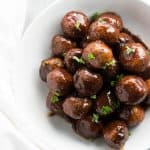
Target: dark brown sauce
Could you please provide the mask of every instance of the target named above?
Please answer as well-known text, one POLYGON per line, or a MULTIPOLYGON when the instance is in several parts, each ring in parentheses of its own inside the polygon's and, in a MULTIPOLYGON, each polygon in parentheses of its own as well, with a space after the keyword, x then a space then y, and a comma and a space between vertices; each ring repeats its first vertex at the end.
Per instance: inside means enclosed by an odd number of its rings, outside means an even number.
POLYGON ((122 32, 129 34, 133 39, 135 42, 140 43, 147 49, 148 49, 148 47, 145 43, 141 38, 134 34, 126 28, 124 27, 122 30, 122 32))

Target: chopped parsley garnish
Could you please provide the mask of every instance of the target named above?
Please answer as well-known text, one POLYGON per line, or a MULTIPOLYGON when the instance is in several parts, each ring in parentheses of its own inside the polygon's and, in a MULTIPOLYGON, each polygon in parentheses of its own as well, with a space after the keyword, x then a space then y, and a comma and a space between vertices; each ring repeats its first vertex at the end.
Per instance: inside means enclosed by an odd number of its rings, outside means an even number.
POLYGON ((95 59, 95 58, 94 54, 90 53, 88 55, 88 59, 91 60, 95 59))
POLYGON ((73 61, 74 59, 77 63, 81 64, 85 64, 84 59, 83 61, 82 57, 80 58, 76 56, 73 56, 73 61))
POLYGON ((117 75, 115 80, 112 80, 110 83, 111 86, 113 87, 125 76, 122 74, 118 75, 117 75))
POLYGON ((80 25, 82 24, 78 21, 75 23, 75 28, 80 31, 81 31, 80 25))
POLYGON ((113 111, 111 107, 109 106, 103 106, 100 111, 103 115, 105 115, 109 114, 113 111))
POLYGON ((135 49, 131 48, 127 46, 126 47, 126 54, 129 55, 135 52, 135 49))
POLYGON ((56 92, 52 95, 51 100, 52 103, 57 103, 60 99, 59 98, 60 94, 57 92, 56 92))
POLYGON ((106 23, 106 22, 103 18, 99 18, 98 21, 101 23, 106 23))
POLYGON ((98 123, 99 121, 99 115, 94 113, 92 117, 92 122, 98 123))
POLYGON ((100 15, 100 13, 99 12, 95 12, 91 17, 91 20, 96 20, 100 15))
POLYGON ((96 95, 93 95, 89 98, 94 99, 98 98, 97 97, 96 95))
POLYGON ((105 69, 111 66, 115 66, 116 61, 114 59, 106 63, 105 64, 102 68, 105 69))

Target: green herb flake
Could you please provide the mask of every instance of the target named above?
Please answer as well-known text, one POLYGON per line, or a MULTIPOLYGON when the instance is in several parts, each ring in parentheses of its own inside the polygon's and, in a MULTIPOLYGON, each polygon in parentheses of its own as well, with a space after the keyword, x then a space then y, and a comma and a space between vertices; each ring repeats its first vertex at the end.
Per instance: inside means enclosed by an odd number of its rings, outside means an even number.
POLYGON ((117 75, 114 81, 113 79, 110 83, 111 86, 113 87, 125 76, 122 74, 118 75, 117 75))
POLYGON ((94 54, 90 53, 88 55, 88 59, 90 60, 94 60, 95 58, 94 54))
POLYGON ((52 103, 57 103, 59 100, 59 96, 61 95, 57 92, 56 92, 52 95, 51 100, 52 103))
POLYGON ((113 112, 112 108, 109 106, 103 106, 100 111, 102 111, 100 112, 104 115, 111 114, 109 113, 113 112))
POLYGON ((92 95, 90 98, 95 100, 97 97, 96 95, 92 95))
POLYGON ((127 46, 126 47, 126 54, 129 55, 135 52, 135 49, 131 48, 127 46))
POLYGON ((115 66, 116 61, 114 59, 106 63, 105 64, 102 68, 105 70, 107 68, 111 66, 115 66))
POLYGON ((81 27, 80 29, 81 24, 78 20, 75 24, 75 28, 80 31, 81 31, 81 27))
POLYGON ((95 12, 91 17, 91 20, 96 20, 100 15, 100 13, 99 12, 95 12))
POLYGON ((99 121, 99 115, 94 113, 92 117, 92 122, 98 123, 99 121))
POLYGON ((83 61, 82 57, 80 58, 76 56, 73 56, 73 61, 74 59, 77 63, 81 64, 85 64, 84 59, 83 61))
POLYGON ((106 22, 103 18, 99 18, 98 21, 101 23, 106 23, 106 22))

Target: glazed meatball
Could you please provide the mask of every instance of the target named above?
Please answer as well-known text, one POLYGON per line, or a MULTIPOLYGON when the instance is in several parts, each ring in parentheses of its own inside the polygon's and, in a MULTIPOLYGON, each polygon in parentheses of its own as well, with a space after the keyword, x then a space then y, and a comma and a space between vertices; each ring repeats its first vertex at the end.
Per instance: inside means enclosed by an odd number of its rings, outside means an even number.
POLYGON ((112 147, 116 149, 119 149, 124 145, 128 138, 128 129, 126 125, 123 121, 114 121, 110 123, 104 128, 103 135, 104 133, 104 138, 107 144, 112 147))
POLYGON ((102 69, 104 68, 106 64, 108 64, 113 60, 113 56, 111 48, 109 48, 106 44, 99 40, 98 41, 92 42, 87 45, 83 50, 82 56, 86 63, 88 65, 92 68, 97 69, 102 69))
POLYGON ((96 104, 96 109, 97 113, 98 113, 102 116, 106 116, 112 114, 119 106, 119 101, 117 100, 116 99, 115 95, 111 92, 113 91, 108 90, 104 90, 106 91, 103 91, 97 99, 96 104))
POLYGON ((141 106, 137 105, 133 106, 124 106, 120 113, 120 118, 124 120, 130 128, 131 127, 132 127, 137 125, 143 121, 144 117, 144 110, 141 106))
POLYGON ((103 84, 103 80, 101 75, 96 73, 92 72, 85 68, 81 68, 83 69, 79 69, 75 74, 73 78, 74 80, 74 85, 80 96, 90 96, 94 95, 101 90, 103 84))
POLYGON ((68 94, 71 90, 73 86, 73 80, 72 75, 69 74, 65 69, 57 68, 53 70, 47 75, 47 81, 50 92, 53 93, 57 92, 62 96, 68 94))
POLYGON ((74 119, 80 119, 84 116, 88 114, 91 109, 92 105, 92 102, 89 100, 85 98, 71 97, 73 96, 66 98, 63 104, 63 110, 65 114, 74 119))
POLYGON ((116 42, 119 36, 120 30, 116 28, 116 27, 112 25, 100 18, 99 20, 95 21, 90 25, 88 33, 90 41, 91 39, 91 41, 100 40, 98 39, 102 40, 107 43, 111 45, 116 42))
POLYGON ((62 57, 65 53, 71 49, 76 47, 76 43, 71 41, 70 39, 64 38, 66 37, 59 35, 57 35, 53 37, 52 42, 52 50, 54 55, 57 56, 62 57))
POLYGON ((40 71, 39 70, 41 80, 45 81, 46 83, 47 79, 47 74, 51 71, 56 68, 63 68, 64 66, 64 65, 63 61, 59 58, 49 58, 47 59, 46 59, 41 62, 40 71))
POLYGON ((117 84, 115 90, 116 91, 116 95, 121 102, 127 104, 133 105, 141 103, 146 97, 147 95, 147 88, 146 84, 143 80, 143 79, 137 76, 133 76, 129 75, 131 76, 124 76, 117 84))
POLYGON ((96 138, 101 136, 102 134, 103 127, 102 122, 97 122, 97 123, 93 121, 93 120, 92 116, 88 116, 84 118, 76 121, 75 127, 75 131, 80 135, 86 138, 96 138))
POLYGON ((149 57, 147 53, 145 48, 144 48, 142 44, 138 43, 130 43, 126 44, 121 50, 120 55, 120 61, 122 65, 125 69, 134 73, 138 73, 142 72, 147 68, 149 61, 149 57))
POLYGON ((68 12, 64 17, 61 23, 61 26, 63 31, 66 36, 72 38, 72 39, 76 39, 81 38, 87 33, 89 25, 89 20, 88 18, 84 13, 76 11, 70 11, 72 12, 68 12))
POLYGON ((102 13, 99 18, 100 18, 114 26, 120 30, 122 29, 123 25, 123 23, 121 17, 117 14, 113 12, 104 12, 106 13, 102 13))
POLYGON ((82 56, 82 49, 76 48, 70 50, 66 53, 65 57, 64 62, 65 60, 65 64, 67 68, 70 72, 74 73, 77 69, 78 68, 83 65, 85 64, 85 63, 81 56, 82 56))
POLYGON ((51 112, 55 114, 55 113, 58 114, 63 114, 62 103, 63 103, 62 99, 59 95, 58 93, 52 93, 50 91, 47 97, 46 103, 48 110, 49 108, 51 112))
POLYGON ((148 79, 147 81, 146 79, 146 83, 148 88, 148 95, 145 102, 146 104, 150 105, 150 79, 148 79))

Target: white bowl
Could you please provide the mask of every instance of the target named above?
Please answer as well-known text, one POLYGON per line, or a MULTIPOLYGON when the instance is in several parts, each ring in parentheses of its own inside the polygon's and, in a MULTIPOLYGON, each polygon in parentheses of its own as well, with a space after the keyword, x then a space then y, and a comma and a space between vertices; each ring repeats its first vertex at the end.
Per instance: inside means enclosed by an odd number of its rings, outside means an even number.
MULTIPOLYGON (((103 12, 104 11, 114 11, 121 15, 123 19, 125 26, 131 30, 132 32, 138 34, 149 45, 150 25, 150 6, 149 6, 138 0, 90 0, 92 1, 84 0, 57 0, 48 8, 37 18, 26 32, 18 50, 16 62, 16 70, 18 70, 15 75, 14 83, 15 83, 14 89, 16 96, 16 104, 21 110, 25 124, 26 131, 34 142, 40 146, 42 150, 78 150, 105 150, 109 148, 106 145, 102 140, 98 140, 92 141, 86 140, 75 134, 71 127, 71 125, 62 119, 58 117, 48 117, 48 111, 45 105, 45 101, 48 91, 46 85, 40 81, 39 74, 39 68, 41 60, 50 56, 51 54, 49 47, 51 39, 55 34, 60 33, 60 23, 61 19, 66 12, 73 10, 77 10, 82 11, 89 15, 97 11, 103 12)), ((131 131, 131 135, 124 148, 126 150, 147 150, 150 146, 150 141, 149 143, 150 135, 149 133, 150 129, 150 112, 147 111, 145 119, 140 125, 131 131)))

